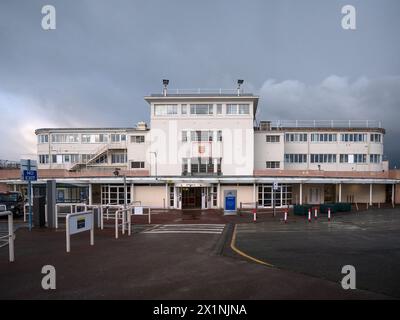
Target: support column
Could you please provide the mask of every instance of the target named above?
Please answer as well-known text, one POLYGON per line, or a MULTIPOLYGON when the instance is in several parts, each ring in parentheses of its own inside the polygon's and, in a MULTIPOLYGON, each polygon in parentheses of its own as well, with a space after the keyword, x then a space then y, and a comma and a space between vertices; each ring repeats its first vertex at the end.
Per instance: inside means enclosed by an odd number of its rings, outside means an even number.
POLYGON ((190 176, 191 172, 191 158, 188 158, 187 161, 188 168, 187 171, 190 176))
POLYGON ((254 182, 253 187, 253 202, 255 203, 255 207, 257 206, 256 193, 256 185, 254 182))
POLYGON ((217 188, 217 208, 221 208, 220 199, 220 193, 221 189, 220 187, 220 183, 218 183, 217 188))
POLYGON ((214 174, 217 174, 218 164, 218 159, 216 158, 214 158, 213 161, 214 174))
POLYGON ((135 184, 131 183, 130 188, 130 194, 131 202, 134 202, 136 200, 134 196, 134 185, 135 184))
POLYGON ((89 186, 88 195, 88 204, 91 205, 92 205, 92 185, 90 182, 89 186))
POLYGON ((341 203, 342 201, 342 185, 340 182, 339 187, 339 197, 338 202, 341 203))
POLYGON ((164 205, 164 209, 169 207, 169 192, 168 183, 166 183, 165 186, 165 196, 164 205))
POLYGON ((373 186, 371 182, 370 187, 370 194, 369 201, 369 205, 372 206, 373 202, 372 204, 373 194, 373 186))
POLYGON ((395 184, 392 184, 392 200, 391 198, 392 202, 392 206, 394 207, 395 203, 395 184))
POLYGON ((300 183, 300 190, 299 194, 300 192, 299 196, 300 200, 299 198, 299 204, 302 205, 303 203, 303 185, 304 184, 300 183))

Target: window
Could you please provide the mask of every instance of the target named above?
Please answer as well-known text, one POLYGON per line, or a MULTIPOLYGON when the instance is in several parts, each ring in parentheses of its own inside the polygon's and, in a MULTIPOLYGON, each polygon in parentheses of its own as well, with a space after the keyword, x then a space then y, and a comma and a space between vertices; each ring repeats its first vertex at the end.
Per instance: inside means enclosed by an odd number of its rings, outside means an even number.
POLYGON ((126 163, 127 161, 127 155, 124 153, 113 153, 111 156, 111 161, 113 164, 118 163, 126 163))
MULTIPOLYGON (((105 205, 106 204, 124 204, 125 202, 125 187, 123 186, 109 185, 103 185, 101 191, 101 203, 105 205)), ((128 186, 126 189, 127 199, 127 203, 130 203, 131 199, 130 189, 128 186)))
POLYGON ((306 142, 307 140, 307 134, 305 133, 289 133, 285 134, 285 141, 288 142, 306 142))
POLYGON ((49 162, 49 155, 47 154, 45 155, 39 155, 39 163, 42 164, 48 164, 49 162))
POLYGON ((48 135, 38 135, 38 143, 40 144, 47 143, 49 142, 48 137, 48 135))
POLYGON ((187 105, 186 104, 182 104, 181 107, 181 114, 182 114, 186 115, 187 113, 187 105))
POLYGON ((94 155, 92 154, 82 154, 81 157, 81 159, 83 163, 87 163, 88 161, 94 157, 94 155))
POLYGON ((145 141, 145 136, 141 135, 133 135, 135 136, 131 136, 131 143, 144 143, 145 141))
POLYGON ((313 163, 336 163, 336 154, 311 154, 310 157, 310 162, 313 163))
POLYGON ((279 143, 280 141, 280 136, 278 135, 267 135, 266 138, 266 142, 271 143, 279 143))
POLYGON ((191 114, 200 115, 212 115, 213 113, 213 104, 191 104, 190 107, 190 112, 191 114))
POLYGON ((188 140, 188 138, 187 131, 182 131, 182 142, 187 142, 188 140))
POLYGON ((311 136, 311 142, 336 142, 337 140, 337 134, 319 133, 312 133, 311 136))
POLYGON ((379 154, 370 154, 370 163, 380 163, 381 161, 381 155, 379 154))
MULTIPOLYGON (((216 169, 217 173, 221 173, 221 158, 199 158, 195 157, 197 158, 191 158, 190 160, 190 164, 191 174, 206 174, 204 175, 210 174, 214 174, 214 165, 216 161, 217 163, 217 167, 216 169)), ((183 157, 182 162, 182 174, 187 176, 188 172, 188 159, 183 157)))
POLYGON ((143 161, 132 161, 131 164, 131 168, 134 169, 141 169, 145 168, 145 162, 143 161))
POLYGON ((307 163, 307 154, 285 154, 285 162, 290 163, 307 163))
POLYGON ((365 134, 353 133, 349 134, 345 133, 347 134, 341 134, 341 141, 344 142, 366 142, 367 138, 367 135, 365 134))
POLYGON ((259 185, 258 190, 258 205, 261 207, 272 207, 274 204, 276 208, 277 207, 287 206, 292 204, 292 185, 288 184, 278 184, 278 190, 273 190, 273 184, 262 184, 264 185, 259 185))
POLYGON ((170 186, 169 189, 169 195, 170 207, 174 207, 174 199, 175 197, 174 186, 170 186))
POLYGON ((213 141, 213 131, 191 131, 191 141, 205 142, 209 141, 209 142, 213 141))
POLYGON ((217 133, 217 141, 220 141, 221 143, 222 139, 222 130, 218 130, 217 133))
POLYGON ((126 135, 124 134, 111 134, 111 142, 113 143, 117 143, 121 142, 126 141, 126 135))
POLYGON ((164 116, 173 115, 177 115, 177 111, 178 109, 176 104, 155 104, 154 106, 155 110, 154 112, 156 116, 164 116))
POLYGON ((367 155, 365 154, 341 154, 340 157, 340 162, 343 163, 366 163, 367 155))
POLYGON ((108 135, 104 134, 82 134, 82 135, 81 139, 82 143, 104 143, 108 142, 108 135))
POLYGON ((249 104, 227 104, 227 109, 226 113, 231 115, 235 115, 240 114, 238 115, 249 114, 250 112, 250 108, 249 104))
POLYGON ((52 142, 55 143, 78 143, 79 141, 79 134, 52 134, 52 142))
POLYGON ((381 141, 381 134, 371 134, 370 137, 370 142, 380 143, 381 141))
POLYGON ((217 113, 218 115, 222 114, 222 104, 217 104, 217 113))
POLYGON ((278 161, 267 161, 266 164, 266 168, 269 169, 279 169, 280 167, 280 162, 278 161))

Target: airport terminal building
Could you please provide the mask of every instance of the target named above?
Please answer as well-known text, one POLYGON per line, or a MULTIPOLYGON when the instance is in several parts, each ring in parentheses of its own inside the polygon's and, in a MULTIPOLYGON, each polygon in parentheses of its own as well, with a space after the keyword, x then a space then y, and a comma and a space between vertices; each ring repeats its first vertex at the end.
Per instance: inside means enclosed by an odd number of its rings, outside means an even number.
MULTIPOLYGON (((48 128, 36 129, 39 176, 38 185, 50 179, 57 180, 57 202, 87 201, 92 204, 123 204, 126 197, 128 202, 140 201, 142 205, 171 209, 221 209, 232 210, 232 203, 225 203, 226 196, 234 196, 236 208, 241 203, 256 204, 260 207, 286 207, 295 204, 318 204, 342 202, 377 204, 400 202, 400 172, 389 169, 389 165, 384 156, 384 129, 379 121, 324 121, 286 120, 256 121, 259 97, 243 91, 240 86, 243 81, 238 81, 238 88, 234 90, 168 90, 168 81, 164 81, 162 93, 149 95, 144 98, 148 105, 150 113, 150 125, 142 122, 131 128, 48 128)), ((10 176, 0 172, 3 185, 12 190, 23 187, 18 171, 10 176)))

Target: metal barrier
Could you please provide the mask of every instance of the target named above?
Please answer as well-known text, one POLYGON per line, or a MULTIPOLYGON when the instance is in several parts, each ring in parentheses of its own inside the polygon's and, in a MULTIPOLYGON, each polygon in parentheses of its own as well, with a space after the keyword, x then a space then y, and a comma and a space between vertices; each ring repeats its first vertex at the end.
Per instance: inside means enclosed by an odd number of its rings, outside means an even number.
POLYGON ((133 206, 131 207, 133 212, 132 215, 148 215, 148 224, 151 224, 151 217, 152 211, 151 207, 147 206, 133 206), (148 214, 144 213, 147 209, 147 213, 148 214))
POLYGON ((115 238, 118 239, 119 228, 121 225, 122 233, 123 234, 125 234, 125 228, 127 228, 128 234, 130 237, 131 233, 131 217, 132 207, 126 207, 128 208, 117 210, 115 213, 115 238), (123 220, 121 224, 119 224, 119 219, 123 220))
POLYGON ((243 212, 252 213, 254 209, 258 209, 258 202, 240 202, 239 209, 239 214, 243 212))
MULTIPOLYGON (((29 203, 25 203, 23 208, 24 214, 24 220, 22 221, 26 222, 27 220, 27 216, 29 216, 29 203)), ((45 206, 45 222, 47 223, 48 219, 47 221, 47 203, 45 206)))
POLYGON ((94 210, 98 209, 97 210, 97 227, 102 229, 103 231, 103 213, 102 206, 100 205, 87 205, 86 208, 88 210, 92 210, 94 215, 94 210))
POLYGON ((3 247, 7 245, 9 246, 9 260, 10 262, 14 262, 15 258, 14 253, 14 241, 15 237, 13 223, 13 213, 10 211, 0 211, 0 216, 7 216, 8 218, 8 232, 5 236, 0 236, 0 247, 3 247))
POLYGON ((84 203, 58 203, 56 204, 55 213, 55 227, 57 230, 58 226, 58 218, 61 217, 65 217, 68 215, 67 214, 80 212, 78 211, 78 207, 84 208, 83 211, 86 211, 87 205, 84 203), (63 207, 69 207, 69 209, 70 209, 68 213, 63 213, 59 212, 59 209, 63 207))

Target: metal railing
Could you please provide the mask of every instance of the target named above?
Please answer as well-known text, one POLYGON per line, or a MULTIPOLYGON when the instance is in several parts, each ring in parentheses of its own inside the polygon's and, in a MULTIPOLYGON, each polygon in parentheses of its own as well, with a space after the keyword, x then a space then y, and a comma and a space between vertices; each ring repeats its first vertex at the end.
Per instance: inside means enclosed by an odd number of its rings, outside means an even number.
MULTIPOLYGON (((238 89, 225 89, 221 88, 213 89, 202 88, 186 89, 172 89, 168 88, 167 93, 167 95, 183 95, 198 94, 205 95, 209 94, 216 95, 233 95, 237 96, 238 92, 238 89)), ((254 95, 250 93, 244 93, 243 89, 240 89, 240 95, 254 95)), ((154 94, 157 95, 161 95, 159 94, 154 94)))
POLYGON ((55 227, 57 230, 58 226, 58 218, 61 217, 65 217, 69 214, 74 213, 85 211, 87 210, 87 204, 83 203, 57 203, 55 207, 55 227), (61 207, 62 208, 68 208, 69 210, 69 212, 60 212, 61 207), (78 211, 78 208, 83 208, 83 210, 78 211))
POLYGON ((285 128, 382 128, 382 122, 377 120, 272 120, 268 121, 260 121, 259 125, 259 129, 263 131, 263 127, 269 130, 275 130, 285 128))
POLYGON ((8 218, 8 231, 6 235, 1 235, 0 233, 0 248, 8 245, 9 247, 9 260, 10 262, 14 262, 15 258, 14 251, 14 242, 15 236, 14 232, 13 219, 13 213, 10 211, 0 211, 0 217, 3 216, 7 216, 8 218))

